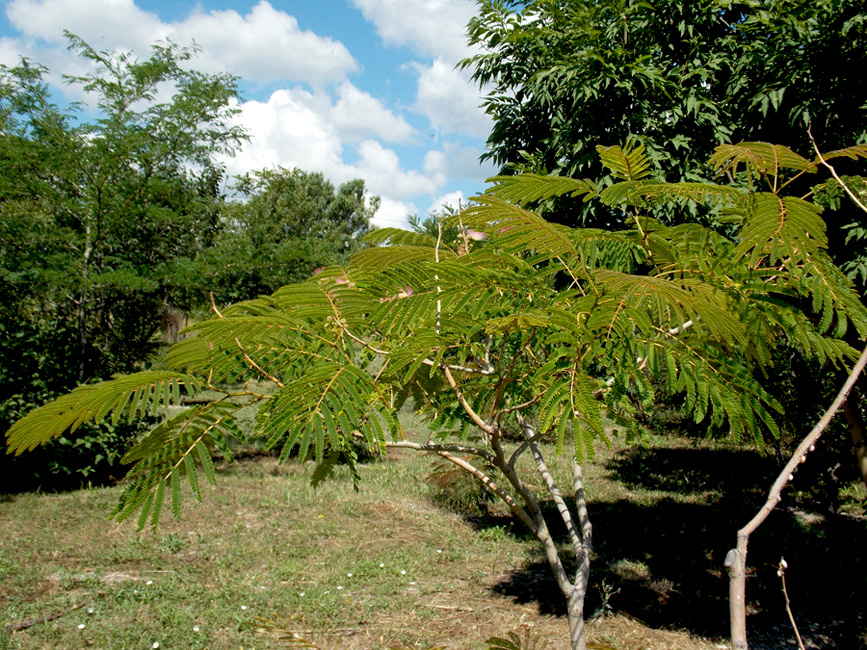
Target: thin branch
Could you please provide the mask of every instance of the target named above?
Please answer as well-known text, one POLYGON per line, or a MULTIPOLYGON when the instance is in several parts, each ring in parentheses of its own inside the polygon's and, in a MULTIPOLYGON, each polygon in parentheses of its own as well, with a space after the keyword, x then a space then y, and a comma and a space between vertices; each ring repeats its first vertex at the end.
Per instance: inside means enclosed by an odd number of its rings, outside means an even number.
POLYGON ((212 310, 220 319, 225 319, 225 316, 223 316, 217 307, 214 299, 213 292, 209 292, 210 301, 212 310))
POLYGON ((465 454, 477 456, 483 459, 490 464, 494 464, 495 460, 494 456, 489 452, 475 447, 455 444, 443 444, 427 442, 423 443, 419 443, 406 440, 398 441, 386 441, 386 448, 401 448, 410 449, 416 451, 436 453, 444 452, 465 454))
POLYGON ((55 620, 64 616, 85 606, 88 601, 85 600, 63 611, 40 618, 23 621, 19 623, 5 626, 5 630, 10 633, 25 630, 38 624, 55 620))
POLYGON ((781 492, 792 478, 796 467, 806 459, 808 453, 815 449, 815 444, 829 425, 836 414, 845 402, 862 372, 867 364, 867 346, 865 348, 834 401, 816 425, 800 444, 773 484, 765 503, 752 519, 741 529, 737 532, 737 546, 729 551, 725 559, 725 565, 728 571, 730 580, 730 618, 732 645, 734 650, 746 650, 748 646, 746 636, 746 560, 749 537, 765 520, 781 500, 781 492))
POLYGON ((448 366, 443 366, 442 368, 448 382, 452 388, 459 402, 466 412, 477 426, 489 435, 494 435, 497 429, 483 420, 473 409, 466 400, 463 395, 448 366))
POLYGON ((575 553, 580 554, 584 545, 571 513, 545 462, 544 457, 538 446, 536 433, 532 426, 525 421, 519 412, 515 412, 516 418, 521 429, 525 436, 534 459, 538 471, 545 483, 566 526, 575 553))
POLYGON ((495 494, 508 505, 511 511, 524 523, 532 530, 536 530, 533 520, 525 510, 507 493, 501 488, 489 477, 483 472, 468 462, 446 451, 435 451, 438 455, 460 467, 469 473, 477 479, 489 490, 495 494))
POLYGON ((264 377, 276 384, 279 388, 283 388, 284 384, 275 377, 267 372, 252 359, 247 353, 237 337, 234 340, 246 361, 258 372, 264 377))
POLYGON ((782 556, 778 568, 778 575, 781 579, 783 595, 785 600, 787 613, 795 634, 798 645, 800 650, 805 650, 805 647, 792 612, 790 600, 788 596, 785 578, 785 572, 787 568, 787 564, 782 556))
POLYGON ((850 198, 862 211, 867 212, 867 208, 843 181, 839 176, 833 166, 826 161, 819 149, 809 127, 808 128, 808 135, 820 161, 831 173, 834 178, 841 186, 850 198))

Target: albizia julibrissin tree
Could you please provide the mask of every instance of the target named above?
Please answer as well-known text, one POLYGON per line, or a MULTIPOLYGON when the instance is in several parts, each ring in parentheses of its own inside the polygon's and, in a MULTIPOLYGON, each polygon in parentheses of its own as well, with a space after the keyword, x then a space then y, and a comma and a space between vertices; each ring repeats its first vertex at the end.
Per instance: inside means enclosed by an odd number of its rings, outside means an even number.
MULTIPOLYGON (((607 439, 604 415, 628 432, 637 430, 635 410, 648 407, 659 385, 684 396, 684 408, 695 420, 728 427, 734 439, 776 434, 777 403, 752 376, 756 369, 770 364, 773 347, 784 343, 820 360, 846 366, 858 354, 840 338, 852 327, 860 339, 867 335, 867 311, 826 252, 825 226, 814 203, 782 193, 787 179, 815 170, 816 164, 781 146, 751 143, 719 147, 711 162, 716 168, 770 182, 768 191, 746 191, 710 183, 661 183, 648 178, 649 163, 641 146, 599 147, 602 162, 621 180, 598 194, 594 182, 530 175, 499 179, 473 206, 449 219, 463 232, 456 247, 425 234, 383 228, 367 236, 372 246, 355 254, 346 266, 329 268, 305 282, 283 287, 271 296, 235 305, 190 329, 191 336, 169 350, 165 371, 138 373, 78 389, 22 419, 9 432, 9 448, 19 454, 91 419, 133 417, 162 409, 206 388, 218 392, 211 401, 190 406, 156 426, 127 456, 132 476, 114 514, 121 521, 137 513, 139 526, 158 522, 166 500, 179 517, 184 484, 200 499, 199 473, 214 482, 211 455, 216 447, 228 455, 227 437, 239 434, 234 418, 241 408, 258 403, 255 431, 286 458, 293 450, 319 463, 313 480, 321 480, 341 457, 352 465, 361 446, 380 454, 393 446, 433 452, 469 472, 499 497, 538 539, 567 603, 572 648, 586 648, 583 608, 590 567, 592 537, 581 464, 607 439), (625 213, 629 226, 616 232, 551 225, 523 206, 555 195, 597 200, 625 213), (660 201, 702 201, 714 206, 728 224, 725 234, 694 224, 667 227, 646 216, 648 207, 660 201), (432 419, 432 434, 429 440, 406 440, 394 412, 410 394, 432 419), (542 499, 552 500, 566 528, 576 570, 568 573, 540 505, 542 499), (572 483, 561 491, 551 473, 543 440, 571 459, 572 483), (537 495, 517 460, 527 453, 545 488, 537 495), (503 439, 507 429, 521 433, 520 443, 503 439)), ((825 158, 867 158, 867 146, 826 153, 825 158)))

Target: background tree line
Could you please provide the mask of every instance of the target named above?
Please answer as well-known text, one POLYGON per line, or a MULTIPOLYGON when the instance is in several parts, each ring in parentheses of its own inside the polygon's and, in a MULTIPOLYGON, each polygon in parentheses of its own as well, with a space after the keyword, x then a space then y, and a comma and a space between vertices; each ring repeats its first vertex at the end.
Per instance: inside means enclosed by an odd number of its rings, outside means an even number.
MULTIPOLYGON (((219 305, 272 292, 281 285, 307 278, 317 267, 339 263, 356 249, 379 202, 366 194, 363 180, 353 180, 336 188, 319 173, 282 169, 254 170, 235 180, 227 179, 217 156, 235 154, 247 136, 232 120, 239 95, 236 78, 227 74, 208 75, 187 68, 196 51, 169 43, 154 45, 150 58, 140 61, 127 54, 98 51, 69 33, 70 48, 92 64, 92 72, 65 80, 88 100, 63 106, 53 103, 44 77, 48 70, 32 60, 0 69, 0 330, 6 355, 0 369, 0 427, 4 431, 27 411, 80 384, 149 366, 159 347, 161 329, 176 333, 180 315, 206 311, 210 294, 219 305), (235 192, 226 197, 227 183, 235 192)), ((11 489, 25 489, 62 480, 103 479, 139 430, 137 426, 91 427, 82 435, 62 439, 37 458, 15 460, 15 472, 3 472, 11 489)))

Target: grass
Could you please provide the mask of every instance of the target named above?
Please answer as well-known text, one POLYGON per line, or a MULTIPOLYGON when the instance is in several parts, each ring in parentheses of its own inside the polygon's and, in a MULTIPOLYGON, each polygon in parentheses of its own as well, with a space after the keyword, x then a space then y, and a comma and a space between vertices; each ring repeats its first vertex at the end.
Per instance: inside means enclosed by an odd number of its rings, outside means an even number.
MULTIPOLYGON (((430 459, 406 451, 361 466, 362 488, 356 492, 346 471, 315 490, 309 486, 310 465, 294 463, 278 466, 272 458, 253 459, 220 468, 218 484, 201 505, 187 499, 181 521, 166 518, 159 532, 136 533, 131 525, 117 526, 106 518, 119 493, 118 488, 89 489, 59 494, 22 494, 0 498, 0 615, 0 648, 40 649, 105 648, 253 649, 287 647, 274 630, 307 635, 324 647, 359 649, 405 646, 482 649, 487 638, 525 629, 549 641, 551 650, 569 647, 561 600, 535 543, 495 506, 469 516, 438 507, 433 498, 436 488, 421 478, 430 472, 430 459), (60 613, 60 617, 12 633, 7 626, 60 613)), ((591 639, 624 650, 716 648, 725 632, 725 578, 721 562, 744 518, 765 487, 766 463, 754 453, 711 449, 681 442, 657 449, 606 451, 587 470, 597 551, 588 614, 598 613, 589 626, 591 639)), ((865 602, 864 521, 848 517, 827 526, 795 509, 769 522, 766 541, 753 541, 750 556, 756 577, 747 584, 757 648, 766 639, 784 642, 789 634, 778 585, 765 567, 782 547, 789 563, 788 588, 808 639, 826 639, 825 647, 864 647, 838 644, 837 638, 855 639, 865 620, 854 603, 865 602), (836 582, 822 597, 816 577, 801 579, 808 560, 836 582), (808 598, 824 599, 805 614, 808 598)))

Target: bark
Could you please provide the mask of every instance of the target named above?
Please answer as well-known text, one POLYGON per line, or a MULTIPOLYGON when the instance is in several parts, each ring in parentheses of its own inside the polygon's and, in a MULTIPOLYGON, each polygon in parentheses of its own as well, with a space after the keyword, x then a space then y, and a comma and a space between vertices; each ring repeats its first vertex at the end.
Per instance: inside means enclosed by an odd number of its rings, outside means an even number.
POLYGON ((857 404, 853 405, 853 401, 850 397, 846 402, 844 406, 844 413, 847 420, 857 462, 862 480, 867 487, 867 445, 864 438, 864 423, 857 404))
POLYGON ((725 565, 729 574, 730 584, 730 625, 733 650, 747 650, 746 621, 745 605, 746 599, 745 585, 747 548, 750 535, 762 524, 780 501, 782 491, 791 479, 796 468, 806 457, 838 411, 842 408, 867 362, 867 348, 865 348, 835 400, 814 428, 801 443, 774 483, 764 505, 748 524, 738 531, 736 548, 730 550, 726 556, 725 565))

